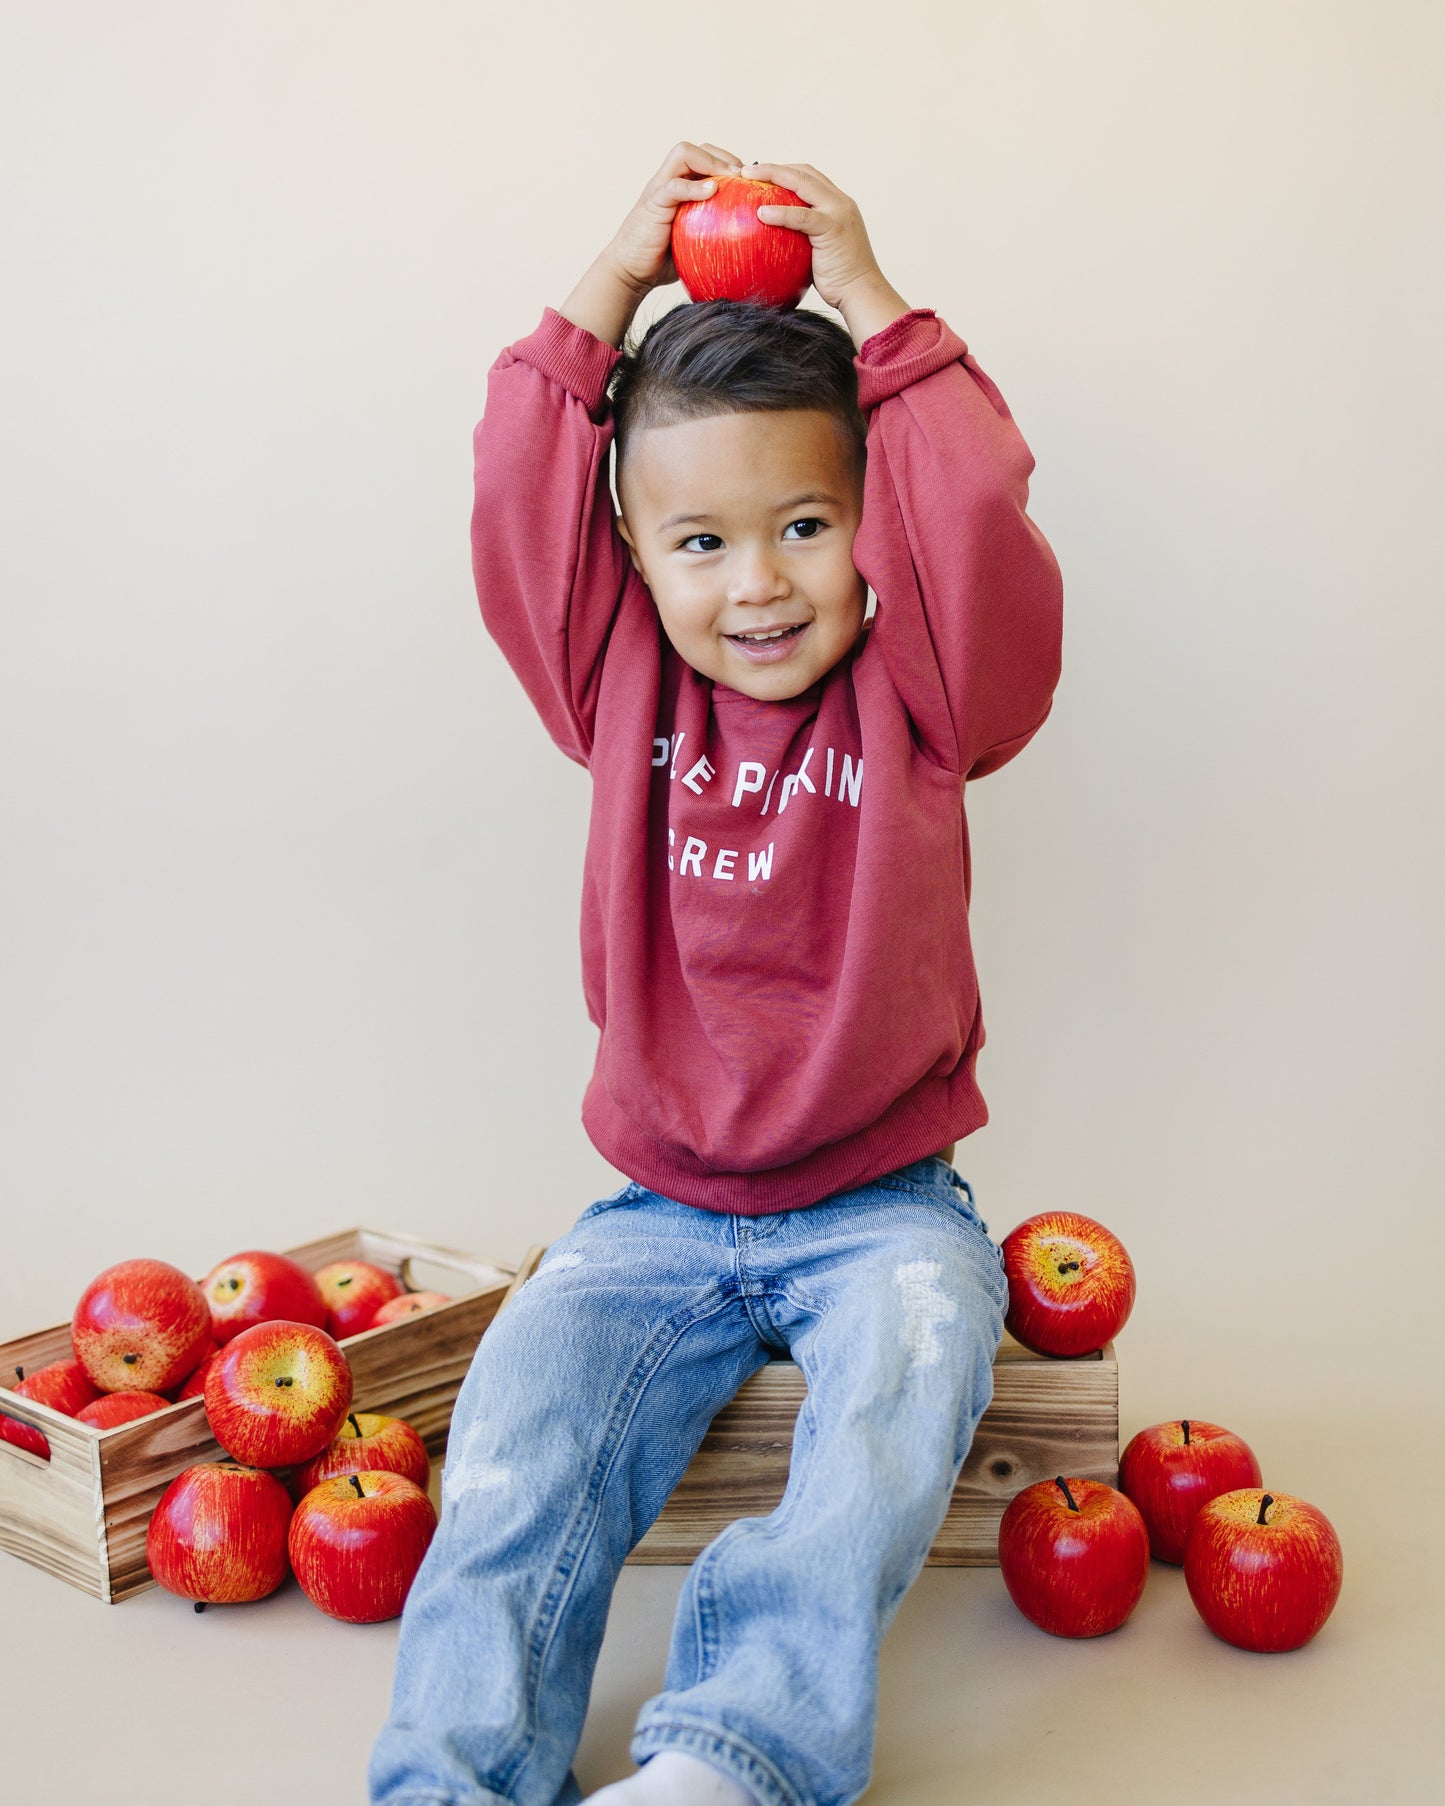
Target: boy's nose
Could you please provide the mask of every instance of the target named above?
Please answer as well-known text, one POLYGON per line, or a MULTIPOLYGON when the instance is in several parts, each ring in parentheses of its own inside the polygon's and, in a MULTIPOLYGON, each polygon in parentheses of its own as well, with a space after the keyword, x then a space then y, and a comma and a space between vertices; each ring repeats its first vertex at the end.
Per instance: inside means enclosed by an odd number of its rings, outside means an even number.
POLYGON ((787 580, 769 560, 761 556, 745 557, 739 562, 731 576, 728 588, 729 600, 734 603, 766 603, 786 598, 790 592, 787 580))

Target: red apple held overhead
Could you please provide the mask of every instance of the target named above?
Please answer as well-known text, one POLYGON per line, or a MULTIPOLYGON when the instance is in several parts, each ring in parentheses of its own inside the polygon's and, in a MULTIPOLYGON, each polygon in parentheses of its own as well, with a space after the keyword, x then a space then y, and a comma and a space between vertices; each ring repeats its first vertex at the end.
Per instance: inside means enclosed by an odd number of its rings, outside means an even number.
POLYGON ((1063 1210, 1036 1214, 1013 1229, 1001 1243, 1009 1289, 1009 1306, 1004 1326, 1019 1343, 1035 1352, 1063 1359, 1099 1352, 1122 1328, 1132 1309, 1136 1286, 1134 1266, 1119 1239, 1100 1223, 1077 1212, 1063 1210))
POLYGON ((1342 1583, 1342 1549, 1332 1525, 1320 1510, 1296 1496, 1249 1487, 1222 1494, 1200 1507, 1187 1535, 1183 1566, 1190 1597, 1210 1630, 1225 1642, 1259 1653, 1280 1653, 1297 1648, 1314 1638, 1334 1608, 1342 1583))
MULTIPOLYGON (((62 1360, 35 1369, 27 1376, 23 1367, 15 1367, 16 1383, 12 1388, 0 1388, 73 1417, 78 1411, 101 1395, 77 1360, 62 1360)), ((51 1445, 40 1430, 15 1418, 0 1414, 0 1438, 49 1460, 51 1445)))
POLYGON ((76 1420, 99 1430, 109 1429, 167 1408, 173 1401, 154 1392, 137 1390, 115 1392, 102 1395, 75 1413, 76 1420))
POLYGON ((315 1274, 315 1278, 328 1308, 327 1331, 338 1341, 370 1328, 377 1309, 402 1293, 403 1287, 396 1276, 375 1264, 361 1260, 344 1260, 327 1264, 315 1274))
POLYGON ((289 1481, 292 1497, 298 1500, 325 1479, 354 1472, 384 1470, 401 1474, 425 1491, 430 1481, 430 1460, 423 1440, 411 1424, 402 1419, 382 1414, 350 1413, 327 1449, 297 1469, 289 1481))
POLYGON ((351 1405, 353 1382, 347 1357, 327 1333, 309 1324, 279 1320, 260 1323, 241 1332, 222 1348, 210 1365, 204 1385, 205 1412, 214 1436, 225 1452, 244 1465, 265 1468, 292 1466, 319 1454, 334 1438, 351 1405))
POLYGON ((1138 1604, 1148 1575, 1150 1555, 1148 1533, 1139 1511, 1124 1494, 1096 1480, 1059 1477, 1027 1486, 1011 1500, 1000 1521, 998 1543, 1001 1573, 1008 1593, 1019 1610, 1038 1627, 1056 1636, 1083 1638, 1109 1633, 1124 1623, 1138 1604))
POLYGON ((214 1267, 201 1284, 212 1316, 212 1333, 217 1344, 223 1345, 241 1331, 261 1321, 282 1319, 307 1323, 325 1330, 329 1311, 314 1274, 287 1255, 264 1250, 250 1250, 234 1255, 214 1267))
POLYGON ((1263 1477, 1256 1456, 1243 1439, 1223 1427, 1197 1418, 1153 1425, 1132 1436, 1120 1459, 1120 1488, 1135 1504, 1146 1522, 1153 1557, 1175 1565, 1182 1565, 1187 1532, 1200 1508, 1212 1498, 1235 1489, 1260 1486, 1263 1477))
POLYGON ((373 1470, 328 1478, 309 1491, 296 1506, 288 1537, 288 1554, 299 1585, 320 1610, 346 1623, 373 1623, 398 1616, 437 1527, 437 1515, 424 1490, 396 1473, 373 1470))
POLYGON ((94 1278, 82 1294, 72 1318, 71 1333, 75 1357, 101 1391, 146 1390, 161 1392, 180 1384, 194 1368, 211 1338, 211 1316, 204 1295, 195 1280, 167 1262, 142 1257, 117 1263, 94 1278))
POLYGON ((153 1512, 146 1535, 146 1559, 153 1578, 166 1590, 202 1605, 250 1602, 269 1595, 281 1585, 289 1570, 286 1541, 294 1504, 281 1482, 270 1473, 232 1461, 194 1464, 176 1477, 164 1491, 153 1512))
POLYGON ((812 253, 810 236, 796 228, 766 223, 758 219, 758 206, 807 206, 797 194, 779 185, 743 176, 720 175, 711 196, 683 203, 675 209, 670 244, 674 267, 692 302, 727 299, 789 310, 797 308, 811 283, 812 253))
POLYGON ((405 1292, 383 1304, 376 1313, 368 1327, 374 1328, 453 1301, 452 1296, 433 1291, 405 1292))

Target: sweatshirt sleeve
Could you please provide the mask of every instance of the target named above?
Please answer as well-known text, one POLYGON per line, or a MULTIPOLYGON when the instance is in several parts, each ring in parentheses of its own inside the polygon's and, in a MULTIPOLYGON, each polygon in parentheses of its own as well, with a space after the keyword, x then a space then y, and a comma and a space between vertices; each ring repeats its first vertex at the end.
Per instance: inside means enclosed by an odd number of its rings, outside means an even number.
POLYGON ((1061 666, 1062 585, 1059 567, 1045 538, 1025 512, 1034 460, 998 390, 973 359, 964 343, 932 309, 914 309, 863 342, 856 358, 860 406, 868 423, 864 510, 853 548, 854 564, 878 597, 870 634, 932 760, 971 779, 994 771, 1021 751, 1049 714, 1061 666))
POLYGON ((474 581, 484 624, 529 695, 553 741, 576 763, 589 764, 601 664, 630 565, 625 545, 615 529, 608 473, 613 424, 605 389, 620 352, 548 306, 537 329, 501 352, 488 373, 485 412, 474 433, 474 498, 471 533, 474 581))

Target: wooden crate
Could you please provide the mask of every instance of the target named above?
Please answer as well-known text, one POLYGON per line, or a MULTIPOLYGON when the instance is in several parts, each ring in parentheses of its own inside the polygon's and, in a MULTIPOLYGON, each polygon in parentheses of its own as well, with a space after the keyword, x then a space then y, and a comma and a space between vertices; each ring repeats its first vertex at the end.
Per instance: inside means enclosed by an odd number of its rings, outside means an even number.
MULTIPOLYGON (((994 1392, 966 1456, 945 1518, 926 1559, 927 1566, 997 1566, 997 1525, 1010 1499, 1028 1484, 1058 1475, 1086 1477, 1118 1486, 1118 1375, 1113 1342, 1092 1356, 1056 1360, 1033 1353, 1005 1333, 994 1363, 994 1392)), ((788 1477, 795 1420, 807 1391, 803 1373, 785 1357, 758 1369, 713 1421, 695 1457, 654 1522, 626 1560, 635 1564, 686 1565, 734 1518, 770 1514, 782 1498, 788 1477)))
MULTIPOLYGON (((106 1602, 116 1602, 154 1583, 146 1566, 144 1544, 149 1520, 164 1489, 187 1465, 224 1458, 210 1434, 202 1397, 188 1398, 140 1419, 102 1431, 9 1391, 0 1391, 0 1409, 40 1430, 50 1444, 50 1460, 0 1440, 0 1546, 106 1602)), ((462 1275, 476 1288, 447 1304, 342 1340, 353 1375, 353 1409, 403 1417, 415 1427, 433 1458, 443 1455, 454 1401, 481 1337, 511 1290, 525 1282, 545 1250, 535 1246, 517 1268, 494 1265, 467 1253, 399 1235, 359 1227, 284 1251, 313 1272, 336 1259, 363 1258, 396 1274, 409 1289, 454 1289, 411 1279, 418 1264, 462 1275)), ((28 1373, 53 1361, 74 1358, 68 1322, 0 1345, 0 1374, 12 1377, 18 1364, 28 1373)))
MULTIPOLYGON (((994 1362, 994 1392, 963 1463, 946 1515, 925 1563, 930 1566, 996 1566, 998 1522, 1011 1498, 1028 1484, 1060 1475, 1093 1479, 1118 1486, 1118 1374, 1113 1341, 1091 1356, 1058 1360, 1033 1353, 1005 1332, 994 1362)), ((654 1522, 625 1560, 635 1565, 689 1565, 716 1535, 738 1516, 767 1516, 781 1501, 788 1479, 795 1422, 807 1391, 803 1373, 790 1359, 781 1357, 756 1370, 712 1422, 696 1455, 654 1522)), ((547 1250, 531 1248, 507 1295, 516 1292, 547 1250)))

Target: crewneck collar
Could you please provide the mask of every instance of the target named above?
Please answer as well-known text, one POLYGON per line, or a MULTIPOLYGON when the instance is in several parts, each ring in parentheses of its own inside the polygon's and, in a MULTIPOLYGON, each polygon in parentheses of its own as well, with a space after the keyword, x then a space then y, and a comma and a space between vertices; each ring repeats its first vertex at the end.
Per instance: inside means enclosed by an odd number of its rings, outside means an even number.
POLYGON ((759 706, 811 705, 820 700, 828 673, 824 673, 811 685, 793 696, 782 699, 757 698, 746 692, 734 689, 716 680, 711 683, 714 700, 732 701, 737 700, 755 703, 759 706))

